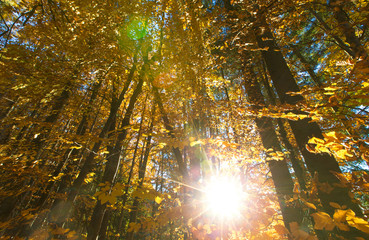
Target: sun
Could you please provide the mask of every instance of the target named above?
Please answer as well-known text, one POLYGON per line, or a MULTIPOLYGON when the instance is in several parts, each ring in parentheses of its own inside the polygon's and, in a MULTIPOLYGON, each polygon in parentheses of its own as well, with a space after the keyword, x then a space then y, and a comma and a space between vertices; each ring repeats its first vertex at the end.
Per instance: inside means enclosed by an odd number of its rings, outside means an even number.
POLYGON ((243 190, 240 180, 234 177, 228 176, 213 176, 207 183, 204 192, 204 203, 205 207, 210 214, 217 218, 221 220, 233 220, 238 218, 242 216, 241 212, 244 206, 247 195, 243 190))

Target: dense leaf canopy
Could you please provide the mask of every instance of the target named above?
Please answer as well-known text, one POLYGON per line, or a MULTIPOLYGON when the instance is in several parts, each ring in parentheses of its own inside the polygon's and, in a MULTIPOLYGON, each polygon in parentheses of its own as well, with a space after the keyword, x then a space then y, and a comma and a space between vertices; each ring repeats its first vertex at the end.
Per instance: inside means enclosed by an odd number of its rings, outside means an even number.
POLYGON ((369 32, 369 3, 364 0, 297 0, 179 0, 2 0, 0 7, 0 239, 9 239, 278 239, 369 239, 369 115, 369 32))

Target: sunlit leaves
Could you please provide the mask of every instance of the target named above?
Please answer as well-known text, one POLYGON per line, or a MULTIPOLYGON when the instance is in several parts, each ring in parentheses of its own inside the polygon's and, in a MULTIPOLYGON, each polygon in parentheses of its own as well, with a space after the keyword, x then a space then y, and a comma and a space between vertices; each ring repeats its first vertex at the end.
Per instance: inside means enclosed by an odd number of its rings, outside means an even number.
POLYGON ((114 187, 111 188, 110 184, 108 183, 102 183, 98 185, 101 187, 100 191, 96 192, 94 196, 98 198, 97 199, 101 201, 101 204, 104 204, 109 202, 111 204, 115 204, 117 200, 117 197, 123 195, 123 190, 125 186, 122 184, 115 184, 114 187))
POLYGON ((321 230, 325 229, 330 231, 334 229, 335 225, 333 219, 327 213, 323 212, 318 212, 311 214, 313 216, 315 223, 314 228, 320 230, 321 230))

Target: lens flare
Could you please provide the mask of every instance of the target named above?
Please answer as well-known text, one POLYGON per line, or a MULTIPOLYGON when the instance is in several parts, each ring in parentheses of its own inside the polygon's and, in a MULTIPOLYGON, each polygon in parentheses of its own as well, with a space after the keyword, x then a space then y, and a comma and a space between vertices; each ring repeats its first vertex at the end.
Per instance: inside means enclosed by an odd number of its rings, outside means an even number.
POLYGON ((133 19, 128 25, 126 30, 127 32, 127 36, 132 39, 134 40, 138 40, 146 36, 148 29, 147 30, 148 25, 148 21, 142 18, 135 18, 137 19, 133 19))
POLYGON ((218 176, 212 178, 208 183, 204 191, 204 200, 205 206, 211 214, 217 218, 224 219, 234 219, 242 216, 241 211, 245 201, 246 194, 243 190, 241 182, 238 179, 229 177, 218 176))

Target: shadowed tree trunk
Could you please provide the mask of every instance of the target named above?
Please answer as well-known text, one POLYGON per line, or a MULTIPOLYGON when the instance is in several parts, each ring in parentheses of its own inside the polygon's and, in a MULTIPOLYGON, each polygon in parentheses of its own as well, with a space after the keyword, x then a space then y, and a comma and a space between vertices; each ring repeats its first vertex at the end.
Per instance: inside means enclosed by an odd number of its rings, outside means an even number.
MULTIPOLYGON (((301 225, 303 217, 301 208, 297 206, 293 206, 292 204, 287 204, 286 200, 293 197, 294 184, 285 159, 279 161, 278 160, 267 160, 276 190, 285 226, 289 229, 291 222, 296 222, 301 225)), ((271 153, 277 151, 281 152, 282 150, 271 118, 265 117, 257 117, 255 120, 264 148, 268 150, 273 148, 272 152, 267 151, 267 158, 272 158, 271 153)), ((246 91, 250 102, 260 107, 265 105, 264 99, 257 81, 256 78, 252 78, 251 81, 244 81, 246 91)), ((256 112, 260 109, 256 107, 256 112)))
MULTIPOLYGON (((168 132, 168 134, 171 138, 175 139, 174 130, 173 126, 170 123, 164 108, 158 89, 154 86, 153 87, 153 88, 155 100, 158 105, 159 109, 164 125, 164 126, 168 132)), ((182 154, 179 148, 177 147, 172 147, 173 152, 179 168, 180 173, 183 178, 184 182, 189 179, 189 176, 186 165, 182 156, 182 154)))
MULTIPOLYGON (((82 119, 77 128, 76 135, 82 136, 85 132, 87 125, 89 115, 92 110, 92 105, 95 100, 97 96, 102 83, 102 79, 94 84, 92 89, 92 93, 89 100, 86 111, 84 111, 82 119)), ((73 148, 67 150, 63 156, 63 158, 59 163, 53 173, 52 173, 50 178, 52 179, 58 176, 71 158, 73 159, 80 151, 80 149, 73 148)), ((46 187, 42 192, 41 196, 38 199, 34 204, 34 206, 38 211, 42 210, 56 182, 50 180, 46 187)), ((27 236, 41 225, 45 214, 43 214, 36 217, 34 221, 24 229, 21 230, 20 236, 27 236)), ((68 182, 64 176, 60 182, 68 182)))
POLYGON ((126 186, 124 190, 124 194, 123 196, 122 203, 123 209, 122 207, 120 215, 118 219, 118 223, 116 229, 118 230, 116 230, 119 234, 125 229, 122 229, 122 225, 124 221, 125 217, 125 212, 124 207, 126 204, 128 196, 128 192, 130 187, 132 176, 133 178, 133 173, 135 165, 138 147, 140 140, 140 136, 141 138, 140 134, 137 138, 136 144, 134 150, 132 158, 130 170, 128 174, 128 178, 126 184, 126 186))
MULTIPOLYGON (((102 182, 110 184, 112 186, 120 164, 122 145, 123 140, 127 137, 127 128, 130 124, 130 119, 133 113, 134 107, 142 90, 146 68, 147 68, 147 61, 145 61, 143 66, 140 72, 139 80, 137 85, 131 97, 123 119, 121 123, 119 133, 114 147, 110 147, 111 150, 109 152, 102 182)), ((93 212, 90 223, 88 229, 88 234, 87 239, 90 240, 98 239, 98 235, 105 212, 107 207, 107 203, 102 204, 100 200, 98 200, 93 212)))
MULTIPOLYGON (((305 168, 296 155, 294 150, 295 150, 287 136, 287 132, 282 119, 278 118, 277 123, 281 140, 284 146, 289 152, 289 158, 291 162, 293 168, 295 172, 295 174, 302 189, 306 189, 305 172, 304 174, 305 168)), ((265 75, 262 79, 261 83, 264 87, 266 89, 267 95, 267 99, 269 100, 272 105, 276 105, 276 97, 273 91, 270 86, 266 76, 265 75)), ((253 75, 256 79, 256 76, 254 72, 253 75)))
MULTIPOLYGON (((95 157, 99 150, 102 144, 103 140, 98 140, 90 151, 77 177, 74 181, 71 187, 66 201, 60 199, 55 201, 51 209, 51 221, 61 224, 65 222, 72 207, 73 202, 78 194, 83 183, 87 175, 94 167, 96 162, 95 157)), ((137 55, 134 56, 133 64, 128 75, 127 79, 121 92, 120 93, 118 98, 114 97, 111 106, 109 115, 99 135, 99 139, 104 139, 106 136, 110 128, 115 121, 117 113, 131 82, 132 82, 134 74, 136 70, 137 55)), ((66 189, 60 188, 59 192, 66 192, 66 189)))
MULTIPOLYGON (((2 95, 4 95, 5 94, 1 94, 0 97, 0 101, 2 108, 1 110, 0 108, 0 123, 6 117, 7 117, 14 107, 16 101, 9 99, 2 95)), ((3 122, 1 125, 2 130, 0 132, 0 145, 2 144, 6 144, 9 140, 12 130, 13 124, 9 124, 3 125, 3 122)))
MULTIPOLYGON (((51 112, 46 118, 43 122, 47 125, 40 130, 41 134, 36 138, 32 140, 35 148, 36 155, 36 159, 39 158, 45 144, 45 141, 51 129, 53 124, 57 121, 59 115, 63 109, 68 100, 70 96, 70 88, 71 90, 70 82, 68 82, 63 89, 61 93, 55 100, 52 107, 51 112)), ((0 215, 2 219, 7 219, 18 204, 24 200, 31 192, 27 191, 16 197, 12 196, 7 198, 1 202, 0 206, 0 215)), ((30 179, 24 182, 24 184, 33 185, 34 179, 30 178, 30 179)), ((28 160, 26 165, 30 166, 32 164, 33 160, 28 160)), ((39 164, 42 165, 42 163, 39 164)))
MULTIPOLYGON (((319 154, 313 153, 307 150, 306 145, 311 137, 323 138, 322 132, 317 123, 311 121, 310 117, 304 119, 295 121, 289 120, 290 125, 297 143, 309 170, 313 175, 317 174, 318 180, 318 191, 321 202, 325 210, 331 215, 336 211, 330 204, 330 202, 335 202, 341 205, 345 205, 356 213, 357 216, 363 216, 361 209, 356 203, 354 203, 349 195, 349 189, 345 187, 336 187, 341 183, 334 173, 341 173, 339 166, 334 157, 325 153, 319 154), (329 186, 333 189, 329 189, 325 185, 329 186)), ((286 103, 291 105, 295 105, 304 100, 302 96, 287 94, 290 92, 298 92, 299 88, 281 52, 278 48, 264 17, 261 14, 255 23, 254 29, 258 44, 260 48, 266 48, 269 50, 262 51, 262 55, 279 97, 281 103, 286 103)), ((366 234, 356 231, 356 229, 351 229, 351 233, 356 232, 357 236, 363 236, 368 237, 366 234)), ((297 109, 294 113, 301 113, 297 109)))
POLYGON ((336 20, 340 29, 345 37, 346 42, 349 44, 354 54, 355 58, 361 58, 367 60, 368 54, 364 47, 361 43, 359 38, 356 35, 354 27, 352 25, 348 16, 345 12, 343 8, 344 2, 346 1, 338 0, 330 0, 329 2, 329 6, 330 6, 333 12, 334 17, 336 20))
MULTIPOLYGON (((151 147, 151 143, 152 135, 149 135, 146 139, 146 148, 142 159, 141 160, 139 164, 139 173, 138 184, 138 188, 141 188, 143 184, 144 179, 147 165, 150 153, 151 147)), ((139 201, 137 197, 135 197, 130 214, 129 223, 133 223, 136 222, 137 218, 138 209, 139 205, 139 201)), ((155 110, 153 106, 153 109, 152 113, 153 118, 149 128, 149 132, 152 132, 153 127, 154 123, 154 117, 155 110)), ((129 240, 133 240, 134 235, 133 231, 127 233, 126 239, 129 240)))

